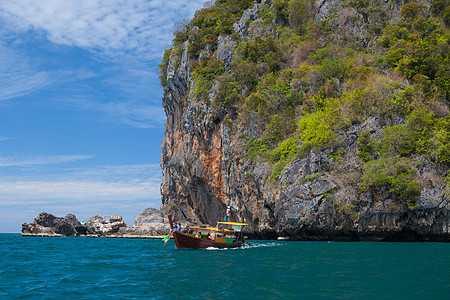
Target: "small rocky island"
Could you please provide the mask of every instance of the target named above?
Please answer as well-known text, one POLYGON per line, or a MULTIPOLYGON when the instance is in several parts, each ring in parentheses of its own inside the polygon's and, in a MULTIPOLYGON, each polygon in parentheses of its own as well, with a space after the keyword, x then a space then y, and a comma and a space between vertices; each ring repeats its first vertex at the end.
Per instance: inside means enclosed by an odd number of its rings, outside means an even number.
POLYGON ((170 231, 170 227, 167 219, 163 217, 162 213, 158 210, 154 208, 146 208, 143 212, 137 215, 133 225, 129 226, 123 221, 121 216, 112 216, 104 217, 97 215, 90 218, 83 225, 73 214, 69 214, 64 217, 58 217, 50 213, 44 212, 40 213, 31 223, 24 223, 22 226, 22 236, 76 236, 99 237, 136 238, 159 238, 167 235, 170 231))

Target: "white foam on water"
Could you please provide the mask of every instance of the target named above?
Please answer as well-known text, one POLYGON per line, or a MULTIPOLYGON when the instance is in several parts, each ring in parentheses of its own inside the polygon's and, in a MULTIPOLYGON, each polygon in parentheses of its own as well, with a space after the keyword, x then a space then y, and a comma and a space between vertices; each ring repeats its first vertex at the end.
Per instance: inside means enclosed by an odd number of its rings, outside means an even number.
POLYGON ((258 244, 260 243, 255 243, 247 244, 240 248, 242 248, 247 249, 263 247, 275 247, 280 246, 283 244, 276 242, 272 242, 268 243, 264 243, 258 244))
POLYGON ((206 250, 213 251, 229 250, 226 248, 219 248, 213 247, 209 247, 207 248, 206 249, 206 250))
POLYGON ((223 248, 209 247, 204 250, 213 251, 218 251, 235 250, 248 249, 264 247, 275 247, 282 246, 282 244, 278 242, 272 242, 268 243, 255 243, 245 244, 241 247, 233 248, 223 248))

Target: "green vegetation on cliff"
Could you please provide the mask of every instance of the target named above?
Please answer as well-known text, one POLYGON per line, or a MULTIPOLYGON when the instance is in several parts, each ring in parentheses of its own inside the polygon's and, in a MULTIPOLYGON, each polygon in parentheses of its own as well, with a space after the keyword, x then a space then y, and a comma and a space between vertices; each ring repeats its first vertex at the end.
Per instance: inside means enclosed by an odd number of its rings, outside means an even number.
MULTIPOLYGON (((413 210, 420 193, 420 181, 417 175, 417 166, 422 158, 448 169, 450 165, 450 149, 449 84, 450 80, 449 41, 450 9, 447 0, 434 0, 428 8, 424 3, 409 2, 402 7, 397 18, 392 15, 394 4, 380 0, 350 0, 341 2, 342 8, 339 15, 333 13, 322 19, 315 17, 321 11, 314 0, 274 0, 269 4, 259 3, 259 19, 246 21, 248 28, 245 39, 233 29, 233 24, 240 19, 244 11, 257 3, 249 0, 218 0, 198 11, 192 21, 181 24, 176 31, 172 49, 167 50, 160 66, 161 84, 167 85, 167 68, 171 58, 176 62, 185 49, 192 62, 192 73, 195 87, 191 93, 213 106, 235 111, 231 125, 242 128, 251 122, 258 125, 257 135, 249 135, 240 130, 235 131, 244 142, 248 160, 255 162, 269 162, 272 166, 272 173, 267 179, 276 183, 284 167, 296 158, 305 156, 311 151, 325 151, 337 160, 342 154, 343 135, 350 127, 366 122, 371 118, 377 118, 385 125, 381 136, 365 131, 360 133, 357 141, 361 160, 361 172, 355 183, 362 192, 384 187, 397 199, 413 210), (234 45, 232 65, 228 66, 217 57, 220 35, 230 37, 234 45)), ((448 184, 448 176, 440 179, 448 184)))

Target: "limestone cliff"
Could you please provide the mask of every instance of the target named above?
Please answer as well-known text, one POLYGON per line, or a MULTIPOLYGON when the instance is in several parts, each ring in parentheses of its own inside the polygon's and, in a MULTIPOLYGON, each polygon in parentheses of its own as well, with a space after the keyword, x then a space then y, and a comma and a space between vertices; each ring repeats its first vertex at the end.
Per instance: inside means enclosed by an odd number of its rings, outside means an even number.
MULTIPOLYGON (((289 68, 303 70, 319 51, 328 43, 357 45, 359 51, 374 51, 384 27, 401 19, 400 11, 404 3, 397 1, 376 1, 375 8, 355 4, 351 7, 339 0, 304 1, 267 1, 251 3, 234 23, 231 33, 218 35, 216 43, 207 44, 195 53, 191 45, 196 43, 192 38, 200 29, 194 25, 186 28, 188 39, 177 46, 166 58, 162 80, 165 87, 163 103, 167 118, 160 162, 163 174, 161 189, 162 199, 161 212, 174 214, 174 219, 213 224, 223 219, 227 206, 231 206, 232 219, 248 222, 247 234, 253 237, 270 238, 285 237, 307 240, 420 240, 449 241, 450 202, 445 180, 448 176, 448 164, 419 151, 392 155, 397 161, 406 156, 414 164, 412 176, 419 190, 413 202, 399 194, 391 184, 373 184, 364 190, 362 182, 371 167, 370 163, 382 159, 385 152, 368 151, 369 158, 362 156, 362 137, 369 134, 373 141, 386 141, 386 129, 408 123, 408 115, 394 112, 389 108, 383 111, 371 109, 380 103, 368 102, 362 105, 364 117, 356 118, 333 130, 333 142, 319 146, 306 146, 305 127, 299 126, 280 133, 282 137, 265 147, 273 153, 290 137, 295 137, 296 148, 302 149, 281 164, 259 152, 255 159, 249 153, 249 142, 267 134, 271 119, 256 109, 245 107, 252 97, 264 94, 262 88, 244 86, 237 92, 239 99, 229 105, 216 99, 233 97, 230 91, 223 93, 223 82, 216 77, 207 88, 207 93, 197 92, 203 83, 195 73, 204 58, 223 62, 223 78, 237 71, 237 57, 243 53, 243 42, 248 47, 258 39, 281 39, 283 28, 295 28, 301 38, 313 31, 329 30, 328 38, 317 34, 314 41, 304 39, 297 53, 283 44, 290 53, 288 58, 284 58, 272 74, 278 74, 289 68), (298 12, 309 11, 298 18, 287 9, 293 10, 295 2, 303 5, 298 12), (309 17, 308 26, 300 22, 309 17), (279 166, 279 173, 273 172, 279 166)), ((324 94, 323 99, 344 99, 350 84, 360 84, 362 90, 373 83, 352 81, 345 75, 322 76, 318 83, 302 80, 289 80, 289 90, 297 90, 299 99, 290 116, 296 122, 319 110, 315 95, 324 94)), ((273 65, 265 53, 264 62, 254 62, 260 86, 270 74, 273 65)), ((442 118, 448 118, 448 98, 444 95, 438 103, 442 118)), ((378 79, 390 72, 388 67, 369 65, 374 69, 379 68, 378 79)), ((414 82, 399 78, 403 92, 414 82)), ((327 68, 317 68, 325 72, 327 68)))

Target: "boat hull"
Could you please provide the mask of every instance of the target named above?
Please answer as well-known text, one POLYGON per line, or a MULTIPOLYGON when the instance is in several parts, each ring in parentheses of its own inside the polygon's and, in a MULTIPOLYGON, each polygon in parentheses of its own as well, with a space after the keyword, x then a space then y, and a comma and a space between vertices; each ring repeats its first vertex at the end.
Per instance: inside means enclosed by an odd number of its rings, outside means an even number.
POLYGON ((242 246, 246 241, 231 243, 225 243, 208 240, 194 237, 190 235, 176 231, 173 235, 177 249, 184 248, 199 249, 212 247, 217 248, 237 248, 242 246))

